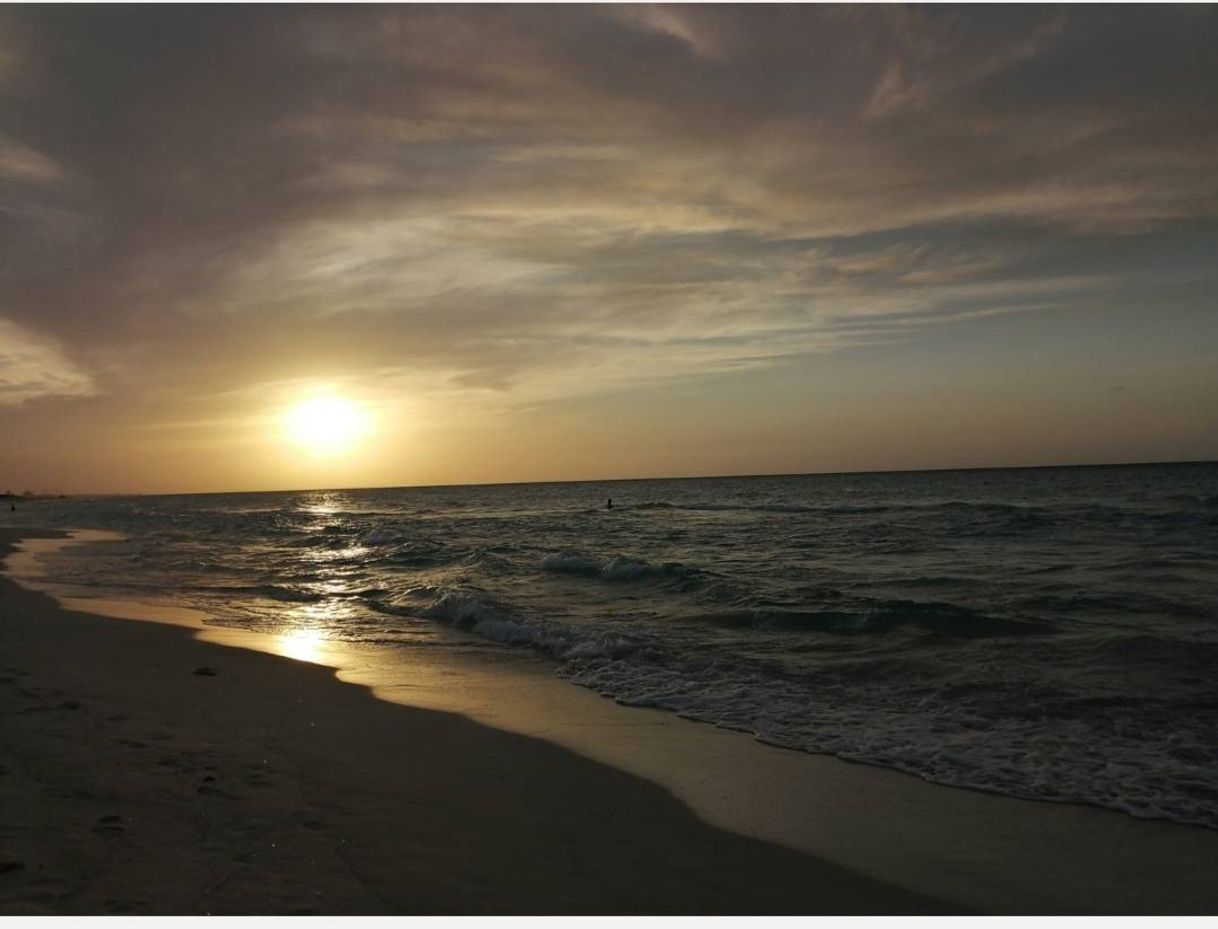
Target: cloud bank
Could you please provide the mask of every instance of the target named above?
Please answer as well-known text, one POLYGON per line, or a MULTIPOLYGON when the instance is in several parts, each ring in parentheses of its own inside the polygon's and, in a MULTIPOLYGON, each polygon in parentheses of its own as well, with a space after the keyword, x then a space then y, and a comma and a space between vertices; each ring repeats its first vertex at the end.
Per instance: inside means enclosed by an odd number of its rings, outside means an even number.
MULTIPOLYGON (((1213 284, 1193 259, 1218 243, 1218 115, 1211 94, 1218 81, 1218 15, 1209 7, 712 6, 24 7, 7 9, 0 47, 0 238, 2 297, 22 330, 59 340, 104 390, 212 391, 310 375, 406 382, 438 396, 477 392, 511 405, 790 364, 859 346, 893 343, 980 316, 1093 306, 1106 292, 1151 292, 1165 280, 1213 284)), ((84 391, 58 356, 15 349, 8 380, 36 384, 31 365, 45 364, 44 393, 84 391)))

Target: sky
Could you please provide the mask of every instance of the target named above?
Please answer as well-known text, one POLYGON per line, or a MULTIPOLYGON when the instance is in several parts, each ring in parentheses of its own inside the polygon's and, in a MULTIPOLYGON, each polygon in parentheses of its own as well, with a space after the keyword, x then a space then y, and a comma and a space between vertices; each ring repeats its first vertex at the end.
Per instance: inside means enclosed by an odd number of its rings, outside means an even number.
POLYGON ((1218 8, 1210 5, 33 6, 0 5, 0 489, 52 492, 171 492, 1218 459, 1218 8), (364 428, 340 453, 323 455, 284 432, 285 415, 315 397, 337 397, 359 411, 364 428))

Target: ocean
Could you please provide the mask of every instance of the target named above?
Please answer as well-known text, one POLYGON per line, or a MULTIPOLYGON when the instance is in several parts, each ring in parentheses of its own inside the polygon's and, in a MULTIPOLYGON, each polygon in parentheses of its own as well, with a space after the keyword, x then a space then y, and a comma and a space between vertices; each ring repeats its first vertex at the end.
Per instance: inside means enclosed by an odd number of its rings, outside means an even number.
POLYGON ((661 708, 788 748, 898 769, 935 782, 1035 799, 1084 803, 1218 829, 1218 464, 1157 465, 689 479, 263 493, 79 498, 21 503, 5 524, 114 530, 125 540, 70 546, 50 557, 49 576, 90 596, 172 603, 205 611, 216 625, 347 641, 384 649, 529 650, 552 664, 555 675, 626 705, 661 708))

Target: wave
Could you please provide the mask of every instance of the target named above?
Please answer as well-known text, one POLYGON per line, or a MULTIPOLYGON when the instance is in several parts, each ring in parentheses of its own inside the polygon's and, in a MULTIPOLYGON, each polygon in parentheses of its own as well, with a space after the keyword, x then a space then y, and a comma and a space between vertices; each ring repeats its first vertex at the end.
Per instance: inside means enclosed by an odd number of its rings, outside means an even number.
POLYGON ((901 770, 932 782, 1039 800, 1083 803, 1121 810, 1132 815, 1218 828, 1218 754, 1212 736, 1218 720, 1218 701, 1165 700, 1155 709, 1137 694, 1091 696, 1030 680, 1014 693, 1009 673, 999 667, 997 679, 954 683, 953 665, 886 651, 875 658, 857 657, 828 673, 791 679, 730 655, 676 664, 637 659, 569 661, 559 675, 628 706, 659 708, 725 728, 749 732, 763 743, 901 770))
POLYGON ((376 562, 399 567, 421 568, 434 567, 450 563, 460 557, 459 553, 450 551, 438 543, 408 543, 394 546, 379 555, 376 562))
POLYGON ((848 512, 874 512, 885 511, 891 508, 887 506, 837 507, 774 503, 768 504, 682 504, 659 501, 623 505, 619 508, 639 510, 676 510, 694 512, 743 512, 788 513, 848 512))
MULTIPOLYGON (((1036 594, 1022 598, 1018 601, 1021 608, 1056 614, 1062 617, 1094 617, 1125 615, 1156 615, 1205 619, 1213 617, 1212 609, 1204 604, 1191 602, 1179 597, 1162 596, 1137 590, 1118 590, 1107 594, 1093 593, 1082 591, 1059 594, 1049 592, 1036 594)), ((1151 580, 1153 576, 1142 573, 1138 579, 1143 582, 1151 580)), ((1157 579, 1163 581, 1167 575, 1160 574, 1157 579)))
POLYGON ((389 527, 382 527, 368 530, 358 535, 356 541, 363 546, 370 547, 382 546, 403 541, 403 537, 396 528, 389 527))
POLYGON ((262 585, 195 585, 189 589, 212 594, 226 594, 251 596, 283 602, 314 603, 325 599, 324 595, 307 589, 275 584, 266 584, 262 585))
MULTIPOLYGON (((962 523, 964 528, 970 531, 992 520, 994 529, 1035 528, 1050 523, 1105 522, 1139 520, 1156 515, 1107 504, 1062 502, 1042 504, 960 500, 932 500, 865 503, 840 503, 806 504, 778 502, 754 503, 682 503, 666 501, 649 501, 619 506, 622 510, 724 513, 799 514, 829 517, 870 517, 931 516, 962 523)), ((1166 519, 1189 519, 1189 513, 1156 514, 1166 519)))
POLYGON ((995 516, 1028 515, 1049 511, 1050 507, 1025 504, 949 500, 945 501, 842 504, 747 503, 678 503, 663 501, 649 501, 636 504, 623 504, 620 508, 646 511, 661 510, 700 512, 740 512, 838 515, 866 515, 907 512, 922 513, 964 513, 995 516))
POLYGON ((618 555, 606 560, 575 552, 566 551, 545 555, 539 562, 541 569, 548 572, 595 576, 607 581, 626 582, 654 578, 686 578, 695 574, 696 570, 678 562, 669 562, 654 564, 641 559, 618 555))
POLYGON ((973 638, 1051 634, 1056 630, 1047 624, 1001 618, 947 603, 892 600, 874 602, 862 608, 833 610, 764 608, 712 612, 701 615, 702 621, 733 628, 744 627, 768 632, 823 633, 839 635, 884 635, 901 631, 915 631, 959 638, 973 638))
POLYGON ((480 590, 426 586, 419 586, 395 600, 369 599, 369 606, 381 612, 394 616, 434 620, 490 641, 516 646, 525 646, 558 660, 619 659, 635 652, 641 643, 636 638, 616 633, 591 630, 581 631, 520 617, 508 606, 480 590))
POLYGON ((1164 497, 1163 499, 1169 502, 1205 508, 1218 508, 1218 494, 1209 495, 1193 494, 1172 494, 1164 497))

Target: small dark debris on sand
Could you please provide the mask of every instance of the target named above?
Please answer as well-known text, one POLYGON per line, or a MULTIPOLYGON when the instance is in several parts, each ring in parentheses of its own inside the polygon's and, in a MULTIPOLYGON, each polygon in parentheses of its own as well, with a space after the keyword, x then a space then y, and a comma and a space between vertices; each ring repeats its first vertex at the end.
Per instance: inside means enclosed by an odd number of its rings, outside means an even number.
POLYGON ((25 862, 6 850, 0 850, 0 873, 5 873, 11 871, 22 870, 25 866, 25 862))
POLYGON ((126 831, 125 827, 122 823, 122 817, 116 814, 100 816, 91 830, 96 834, 103 836, 116 837, 121 835, 126 831))
POLYGON ((219 671, 215 668, 207 666, 202 666, 195 669, 192 673, 199 676, 216 676, 219 671))

